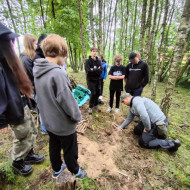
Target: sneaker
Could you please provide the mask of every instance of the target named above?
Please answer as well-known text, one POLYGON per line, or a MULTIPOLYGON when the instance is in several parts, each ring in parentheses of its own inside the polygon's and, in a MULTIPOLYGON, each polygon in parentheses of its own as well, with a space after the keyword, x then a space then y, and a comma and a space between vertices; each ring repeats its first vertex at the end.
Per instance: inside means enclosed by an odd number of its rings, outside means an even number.
POLYGON ((99 100, 102 100, 103 97, 101 96, 99 96, 99 100))
POLYGON ((119 108, 115 108, 115 113, 118 114, 119 112, 119 108))
POLYGON ((64 169, 66 169, 66 167, 67 167, 65 163, 62 163, 61 168, 58 172, 53 171, 52 178, 57 179, 60 174, 61 174, 64 169))
POLYGON ((174 147, 168 149, 168 151, 172 152, 176 152, 181 145, 181 143, 178 139, 173 141, 174 145, 174 147))
POLYGON ((92 108, 91 109, 90 107, 88 112, 90 116, 92 113, 92 108))
POLYGON ((108 113, 112 111, 112 109, 113 108, 109 107, 106 112, 108 113))
POLYGON ((41 155, 38 155, 33 152, 33 150, 32 148, 24 160, 26 164, 37 164, 42 163, 45 159, 45 157, 41 155))
POLYGON ((81 168, 79 168, 79 170, 77 174, 75 174, 76 178, 81 179, 83 179, 87 177, 87 175, 86 171, 81 168))
POLYGON ((98 107, 99 106, 94 106, 94 110, 98 112, 102 112, 101 111, 98 107))
POLYGON ((23 176, 26 176, 32 173, 33 169, 31 165, 27 165, 24 161, 25 160, 21 160, 17 161, 13 161, 12 166, 13 169, 15 173, 17 173, 23 176))

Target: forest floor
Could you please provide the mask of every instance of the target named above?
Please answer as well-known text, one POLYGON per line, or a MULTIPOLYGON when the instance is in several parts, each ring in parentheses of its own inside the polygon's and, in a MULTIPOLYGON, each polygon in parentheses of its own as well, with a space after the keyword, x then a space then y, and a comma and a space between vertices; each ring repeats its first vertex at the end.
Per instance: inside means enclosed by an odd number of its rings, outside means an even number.
MULTIPOLYGON (((172 103, 168 118, 169 122, 168 133, 168 139, 179 139, 183 144, 175 154, 161 149, 157 150, 145 149, 140 148, 138 144, 138 139, 133 133, 133 129, 136 123, 132 122, 129 127, 121 132, 116 131, 112 124, 120 125, 125 119, 129 109, 126 105, 121 105, 119 115, 115 115, 114 112, 107 114, 106 110, 108 106, 109 96, 109 79, 107 79, 104 88, 104 99, 105 105, 100 106, 102 113, 93 113, 90 117, 88 114, 88 104, 83 105, 80 109, 88 127, 84 134, 78 134, 79 156, 79 164, 88 172, 88 178, 81 181, 77 181, 77 189, 80 190, 143 190, 155 189, 174 190, 184 190, 190 188, 190 99, 190 92, 188 88, 177 87, 174 91, 172 103), (117 172, 122 172, 125 176, 117 172)), ((35 148, 35 152, 46 155, 46 159, 43 164, 37 165, 33 165, 34 169, 32 175, 25 177, 18 176, 13 173, 11 167, 12 162, 10 156, 12 148, 12 134, 10 128, 8 134, 0 134, 0 190, 25 189, 35 190, 42 189, 47 190, 55 188, 55 180, 52 179, 52 170, 50 165, 48 147, 48 136, 40 134, 40 128, 37 140, 37 144, 35 148)), ((69 72, 69 74, 75 77, 79 84, 86 86, 85 76, 84 72, 75 73, 69 72)), ((156 101, 159 105, 164 93, 165 83, 158 83, 156 101)), ((148 86, 144 89, 143 96, 150 98, 151 90, 151 86, 148 86)))

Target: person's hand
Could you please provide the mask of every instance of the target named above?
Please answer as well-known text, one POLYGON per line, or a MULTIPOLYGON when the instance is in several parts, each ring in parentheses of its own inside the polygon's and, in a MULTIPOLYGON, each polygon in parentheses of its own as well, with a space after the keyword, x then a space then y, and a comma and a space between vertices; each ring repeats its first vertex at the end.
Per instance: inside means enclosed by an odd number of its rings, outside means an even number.
POLYGON ((89 69, 93 71, 93 68, 91 68, 89 69))
POLYGON ((120 127, 120 126, 115 129, 119 132, 120 132, 124 129, 120 127))
POLYGON ((142 132, 146 132, 145 133, 150 131, 147 131, 144 127, 144 131, 142 132))
POLYGON ((100 69, 100 66, 97 68, 100 69))
POLYGON ((104 83, 106 79, 103 79, 103 81, 104 83))

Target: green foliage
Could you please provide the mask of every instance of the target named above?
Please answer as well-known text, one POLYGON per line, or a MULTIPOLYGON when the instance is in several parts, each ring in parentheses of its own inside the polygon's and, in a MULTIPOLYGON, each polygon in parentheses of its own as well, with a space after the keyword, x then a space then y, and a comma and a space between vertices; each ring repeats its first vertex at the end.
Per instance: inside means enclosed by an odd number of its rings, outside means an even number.
POLYGON ((11 166, 12 162, 11 161, 7 162, 0 163, 0 183, 3 185, 4 182, 4 186, 6 184, 13 184, 15 183, 16 175, 14 174, 11 166))
POLYGON ((91 178, 85 178, 84 180, 80 181, 79 182, 80 187, 77 188, 77 190, 101 190, 101 189, 97 184, 95 180, 91 178))

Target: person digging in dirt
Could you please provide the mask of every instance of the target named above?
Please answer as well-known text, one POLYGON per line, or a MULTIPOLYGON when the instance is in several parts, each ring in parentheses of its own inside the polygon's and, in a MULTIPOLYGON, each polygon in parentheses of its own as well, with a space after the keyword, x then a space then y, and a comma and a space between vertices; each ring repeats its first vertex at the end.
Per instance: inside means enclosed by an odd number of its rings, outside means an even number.
POLYGON ((42 42, 41 47, 44 53, 45 58, 36 59, 34 63, 33 73, 34 75, 34 80, 38 101, 38 105, 41 116, 49 136, 49 149, 50 159, 53 171, 52 178, 57 178, 66 167, 72 173, 78 178, 82 179, 87 176, 87 172, 80 168, 77 161, 78 157, 78 149, 76 127, 78 123, 81 119, 81 113, 78 106, 77 102, 73 96, 69 78, 68 78, 66 73, 61 67, 65 57, 67 57, 68 53, 68 47, 66 43, 62 37, 55 34, 51 34, 46 37, 42 42), (64 159, 65 163, 64 164, 61 158, 61 152, 62 148, 64 153, 64 159))
POLYGON ((130 110, 125 121, 121 124, 122 125, 116 129, 120 131, 130 124, 135 116, 139 116, 141 120, 138 124, 134 129, 134 133, 140 137, 139 140, 139 145, 144 148, 158 148, 160 147, 166 149, 171 152, 176 152, 181 145, 181 144, 179 140, 166 140, 168 122, 166 117, 159 107, 158 106, 158 105, 151 100, 147 98, 138 96, 132 96, 128 93, 124 93, 121 97, 121 102, 122 102, 127 105, 130 106, 130 110))
POLYGON ((101 86, 100 83, 101 76, 100 78, 102 71, 102 65, 100 61, 96 55, 97 53, 97 48, 93 47, 90 49, 91 57, 90 55, 88 60, 87 58, 85 65, 85 69, 87 76, 87 82, 88 88, 91 92, 89 104, 89 109, 88 113, 91 114, 92 114, 93 109, 99 112, 101 112, 101 111, 98 107, 98 99, 100 95, 101 86))
POLYGON ((30 98, 33 91, 32 86, 30 81, 19 59, 14 50, 13 43, 16 37, 20 35, 15 34, 0 22, 0 127, 9 125, 13 133, 14 137, 12 155, 13 162, 12 165, 14 171, 24 176, 29 175, 33 170, 30 164, 40 163, 44 161, 45 157, 34 154, 33 150, 36 140, 37 133, 37 129, 35 125, 34 119, 31 113, 27 104, 27 100, 26 96, 30 98))

